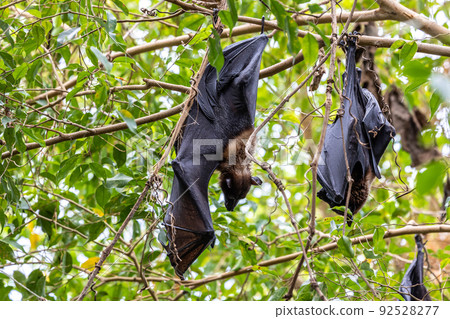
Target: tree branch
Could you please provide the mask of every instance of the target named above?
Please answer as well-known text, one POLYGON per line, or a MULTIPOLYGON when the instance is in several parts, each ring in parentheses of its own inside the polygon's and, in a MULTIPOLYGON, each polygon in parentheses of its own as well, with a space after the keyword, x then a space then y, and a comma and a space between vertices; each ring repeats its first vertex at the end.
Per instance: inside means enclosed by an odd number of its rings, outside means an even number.
MULTIPOLYGON (((110 133, 121 130, 129 128, 125 122, 120 123, 114 124, 92 129, 87 130, 83 130, 76 132, 50 138, 44 141, 45 145, 48 146, 67 141, 98 135, 110 133)), ((136 124, 139 125, 145 124, 157 121, 168 117, 177 114, 183 110, 184 103, 183 103, 170 109, 163 111, 147 116, 136 119, 136 124)), ((11 152, 8 151, 1 154, 3 159, 16 155, 20 153, 16 148, 11 152)), ((38 148, 43 147, 38 143, 26 143, 27 151, 38 148)))
MULTIPOLYGON (((111 60, 121 56, 134 56, 143 53, 149 52, 167 47, 182 45, 186 44, 196 35, 193 33, 188 34, 168 39, 159 40, 130 48, 123 52, 113 52, 111 55, 111 60)), ((378 9, 376 10, 355 12, 353 16, 350 20, 352 22, 357 20, 359 22, 389 20, 395 20, 393 16, 378 9)), ((245 18, 245 22, 252 23, 233 28, 232 36, 237 36, 252 33, 260 32, 261 19, 245 18)), ((443 56, 450 56, 450 48, 437 45, 418 43, 418 52, 443 56)), ((359 45, 367 45, 381 47, 389 47, 397 40, 379 37, 375 37, 361 36, 359 45)), ((331 15, 329 14, 319 18, 299 16, 295 18, 298 25, 305 25, 309 22, 313 22, 318 24, 331 23, 331 15)), ((30 105, 36 104, 37 100, 48 99, 60 95, 62 88, 58 87, 53 91, 46 92, 26 101, 30 105)), ((271 30, 278 29, 277 25, 275 21, 265 21, 265 30, 271 30)), ((74 78, 64 83, 64 88, 69 89, 76 85, 78 79, 74 78)), ((350 13, 342 13, 339 17, 339 22, 347 21, 350 13)), ((225 29, 220 37, 225 38, 230 37, 230 29, 225 29)), ((314 35, 319 42, 323 42, 319 35, 314 35)), ((299 30, 299 36, 307 33, 299 30)))
MULTIPOLYGON (((383 238, 385 239, 407 235, 435 233, 450 233, 450 225, 442 224, 438 225, 414 226, 406 226, 399 229, 387 230, 385 233, 383 238)), ((240 269, 208 277, 198 280, 189 280, 183 281, 183 285, 191 288, 195 288, 213 281, 222 280, 230 278, 239 275, 255 271, 258 268, 254 266, 248 266, 240 269)), ((291 261, 296 259, 303 254, 301 252, 291 254, 275 258, 258 263, 258 267, 267 267, 291 261)), ((338 248, 337 243, 330 243, 317 248, 311 249, 308 251, 310 252, 318 254, 337 249, 338 248)), ((371 242, 373 239, 373 234, 351 238, 352 245, 367 243, 371 242)), ((175 282, 182 283, 177 278, 175 282)))
POLYGON ((409 9, 405 7, 399 3, 391 0, 375 0, 379 5, 381 10, 389 15, 396 18, 393 20, 404 22, 434 37, 440 41, 445 44, 450 45, 450 30, 432 21, 409 9))

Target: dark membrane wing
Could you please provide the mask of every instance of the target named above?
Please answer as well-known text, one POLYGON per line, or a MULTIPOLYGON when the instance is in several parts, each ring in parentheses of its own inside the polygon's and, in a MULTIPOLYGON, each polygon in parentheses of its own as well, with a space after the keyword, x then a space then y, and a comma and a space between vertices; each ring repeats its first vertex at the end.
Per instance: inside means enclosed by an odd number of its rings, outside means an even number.
POLYGON ((214 161, 207 161, 202 154, 203 158, 200 165, 193 165, 193 163, 183 159, 183 163, 175 159, 172 163, 175 174, 170 200, 171 205, 166 214, 164 221, 169 242, 168 246, 165 246, 171 263, 179 277, 182 278, 184 273, 189 267, 207 247, 214 244, 215 236, 209 209, 208 194, 208 185, 211 175, 214 171, 217 165, 214 161))
POLYGON ((389 123, 383 114, 375 97, 367 89, 362 89, 365 98, 367 98, 365 115, 363 119, 364 130, 367 135, 370 147, 371 162, 373 170, 378 179, 382 176, 379 171, 378 164, 390 141, 396 134, 394 127, 389 123))
POLYGON ((214 232, 202 233, 195 233, 190 230, 188 231, 175 227, 173 228, 165 224, 168 234, 172 234, 172 230, 174 229, 174 236, 175 240, 169 244, 169 247, 165 247, 168 252, 168 256, 171 264, 174 269, 177 276, 184 280, 184 274, 192 264, 201 254, 206 248, 213 245, 215 238, 214 232))
MULTIPOLYGON (((226 105, 238 108, 243 107, 248 107, 251 115, 255 113, 257 92, 257 87, 262 53, 268 41, 267 36, 263 34, 253 38, 235 43, 226 47, 223 52, 225 61, 223 66, 219 74, 219 81, 217 81, 217 73, 215 68, 210 65, 207 66, 204 75, 199 84, 199 92, 197 98, 200 107, 209 120, 214 120, 215 116, 214 108, 219 106, 226 105), (219 96, 225 96, 225 100, 221 101, 219 96)), ((254 115, 252 120, 254 121, 254 115)))
POLYGON ((424 252, 423 251, 424 246, 420 235, 416 233, 415 238, 417 249, 417 255, 407 270, 401 283, 399 290, 403 298, 407 301, 416 301, 418 300, 431 301, 429 294, 423 283, 424 252))

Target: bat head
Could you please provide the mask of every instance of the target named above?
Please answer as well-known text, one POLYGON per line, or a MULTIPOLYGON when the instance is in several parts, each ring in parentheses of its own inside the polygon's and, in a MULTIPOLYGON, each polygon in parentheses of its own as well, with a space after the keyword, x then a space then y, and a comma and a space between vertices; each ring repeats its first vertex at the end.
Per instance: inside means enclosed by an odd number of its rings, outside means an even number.
POLYGON ((251 176, 250 171, 243 171, 233 170, 233 171, 222 174, 220 180, 220 186, 223 192, 225 199, 225 205, 228 211, 233 211, 236 206, 240 200, 245 198, 250 189, 251 185, 261 185, 262 183, 261 179, 257 177, 251 176))

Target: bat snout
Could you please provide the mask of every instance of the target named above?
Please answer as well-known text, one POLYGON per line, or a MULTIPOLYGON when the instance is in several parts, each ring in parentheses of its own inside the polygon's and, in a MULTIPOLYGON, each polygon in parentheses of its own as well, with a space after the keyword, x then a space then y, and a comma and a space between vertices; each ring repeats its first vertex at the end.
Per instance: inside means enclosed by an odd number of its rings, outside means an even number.
POLYGON ((225 206, 227 210, 231 212, 232 210, 233 212, 238 203, 238 200, 230 200, 230 199, 225 201, 225 206))

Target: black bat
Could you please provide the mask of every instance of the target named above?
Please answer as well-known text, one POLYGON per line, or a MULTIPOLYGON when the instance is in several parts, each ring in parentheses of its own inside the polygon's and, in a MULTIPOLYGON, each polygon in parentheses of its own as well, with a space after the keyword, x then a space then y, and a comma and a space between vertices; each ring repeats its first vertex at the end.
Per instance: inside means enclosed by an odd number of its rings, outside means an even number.
POLYGON ((399 289, 403 298, 407 301, 416 301, 420 300, 427 301, 431 301, 429 294, 423 283, 423 277, 424 255, 423 248, 424 250, 424 245, 422 241, 421 235, 417 234, 415 236, 415 240, 417 248, 417 255, 407 270, 404 276, 399 289))
POLYGON ((171 263, 177 275, 183 280, 183 275, 189 267, 207 247, 214 245, 215 237, 208 199, 208 184, 213 173, 216 169, 220 171, 220 186, 224 194, 226 208, 230 211, 234 210, 239 200, 245 198, 251 185, 261 184, 261 179, 251 176, 250 162, 245 153, 246 141, 254 130, 254 125, 259 74, 262 53, 268 41, 267 35, 262 34, 256 37, 229 45, 223 52, 225 62, 217 78, 217 70, 208 64, 198 86, 198 94, 183 128, 181 140, 176 146, 177 157, 172 163, 174 178, 170 200, 171 204, 164 219, 164 224, 167 231, 169 245, 164 245, 171 263))
MULTIPOLYGON (((349 37, 346 49, 346 71, 343 76, 344 87, 343 92, 344 100, 340 108, 342 115, 338 115, 333 123, 328 125, 323 148, 318 167, 318 180, 323 187, 318 193, 318 197, 328 203, 330 207, 345 206, 349 184, 347 177, 346 159, 353 180, 348 207, 353 214, 357 213, 363 206, 369 194, 371 184, 375 177, 381 177, 378 165, 379 161, 390 141, 395 135, 395 129, 384 117, 376 99, 368 90, 361 88, 360 83, 360 72, 356 67, 355 57, 356 45, 354 37, 349 37), (344 143, 346 152, 346 158, 344 152, 344 143)), ((349 212, 346 223, 351 226, 354 217, 349 212)), ((345 215, 341 210, 334 209, 332 210, 340 215, 345 215)))

